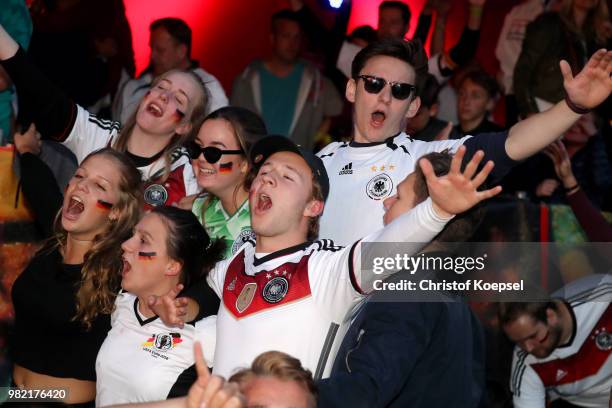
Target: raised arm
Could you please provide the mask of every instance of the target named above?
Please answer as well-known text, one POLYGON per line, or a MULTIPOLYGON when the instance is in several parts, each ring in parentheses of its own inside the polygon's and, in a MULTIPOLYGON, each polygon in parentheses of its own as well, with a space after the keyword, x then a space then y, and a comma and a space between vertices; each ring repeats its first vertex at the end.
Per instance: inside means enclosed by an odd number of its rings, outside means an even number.
POLYGON ((470 61, 476 53, 478 47, 480 35, 480 29, 483 11, 486 0, 469 0, 469 13, 467 23, 461 34, 460 38, 457 42, 448 52, 444 52, 444 42, 446 18, 449 8, 445 7, 446 3, 442 0, 438 0, 439 4, 435 28, 432 36, 431 49, 432 60, 430 63, 430 72, 435 75, 439 82, 444 82, 452 73, 455 69, 464 65, 470 61))
POLYGON ((35 221, 43 233, 45 238, 53 236, 53 226, 55 218, 62 205, 63 197, 51 170, 38 156, 40 153, 40 142, 36 135, 36 128, 32 125, 24 134, 16 133, 14 139, 16 148, 20 155, 21 184, 23 193, 27 202, 32 209, 35 215, 35 221))
POLYGON ((570 160, 566 149, 561 141, 557 141, 548 147, 544 152, 554 163, 555 170, 566 192, 566 197, 578 221, 591 242, 612 242, 612 227, 602 215, 600 211, 593 205, 578 183, 573 173, 570 160))
POLYGON ((44 138, 50 138, 62 142, 69 134, 74 124, 76 117, 76 105, 58 88, 52 83, 34 66, 28 60, 25 53, 0 24, 0 63, 7 72, 16 87, 19 97, 20 115, 25 115, 26 120, 33 121, 44 138))
POLYGON ((351 10, 351 0, 347 0, 343 1, 341 7, 337 10, 334 25, 328 30, 314 13, 305 4, 303 0, 290 0, 292 10, 294 11, 300 20, 302 28, 309 39, 311 43, 322 48, 329 63, 335 63, 346 34, 351 10))
MULTIPOLYGON (((462 145, 454 155, 451 164, 450 171, 445 176, 437 177, 430 162, 425 159, 418 161, 426 180, 430 197, 409 211, 401 215, 381 230, 364 238, 355 248, 352 260, 354 267, 355 277, 360 288, 365 292, 369 290, 374 279, 383 279, 385 275, 362 274, 361 264, 363 243, 372 242, 378 242, 399 243, 414 243, 414 247, 410 249, 414 254, 438 234, 452 217, 501 192, 500 186, 487 190, 479 191, 480 186, 484 183, 494 166, 492 161, 487 162, 478 173, 477 169, 484 156, 482 151, 477 151, 461 171, 466 148, 462 145)), ((392 245, 387 250, 394 255, 392 245)), ((398 271, 388 271, 388 275, 398 271)))
POLYGON ((523 160, 548 146, 573 125, 581 116, 580 112, 585 113, 602 103, 612 93, 612 52, 601 48, 590 59, 583 69, 574 77, 567 61, 561 60, 560 64, 564 86, 567 95, 566 100, 561 101, 547 111, 536 114, 514 125, 510 130, 506 141, 505 148, 509 157, 515 160, 523 160))

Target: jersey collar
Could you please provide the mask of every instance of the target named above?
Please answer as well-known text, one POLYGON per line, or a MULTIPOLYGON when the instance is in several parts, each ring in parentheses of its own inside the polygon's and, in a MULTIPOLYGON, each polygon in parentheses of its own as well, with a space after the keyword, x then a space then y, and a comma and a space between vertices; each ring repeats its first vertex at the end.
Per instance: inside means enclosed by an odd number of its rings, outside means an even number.
POLYGON ((279 250, 268 254, 260 258, 253 254, 253 265, 258 266, 273 259, 281 257, 304 249, 312 242, 305 242, 300 244, 290 247, 279 250))
POLYGON ((143 326, 154 321, 160 317, 156 315, 152 317, 148 318, 144 320, 142 319, 139 311, 138 310, 138 304, 139 300, 137 296, 134 301, 134 312, 137 319, 141 327, 142 326, 143 326))
POLYGON ((398 132, 398 133, 387 138, 383 141, 379 142, 367 142, 369 143, 357 142, 353 140, 349 143, 350 148, 351 147, 359 148, 377 146, 384 144, 386 144, 391 148, 397 148, 397 147, 393 141, 396 137, 400 135, 402 132, 398 132), (391 146, 396 146, 394 147, 391 146))

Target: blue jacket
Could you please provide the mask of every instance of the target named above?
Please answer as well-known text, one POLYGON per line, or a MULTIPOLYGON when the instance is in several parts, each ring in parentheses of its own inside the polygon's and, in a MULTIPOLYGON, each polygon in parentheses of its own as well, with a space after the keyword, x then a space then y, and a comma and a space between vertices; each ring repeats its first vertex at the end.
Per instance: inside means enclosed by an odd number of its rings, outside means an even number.
MULTIPOLYGON (((484 340, 480 325, 467 305, 457 298, 447 296, 447 302, 381 302, 380 292, 367 299, 350 326, 337 355, 330 378, 320 381, 318 408, 333 407, 428 407, 455 407, 459 408, 477 407, 482 399, 484 390, 484 340)), ((406 278, 405 273, 398 273, 392 280, 406 278)))

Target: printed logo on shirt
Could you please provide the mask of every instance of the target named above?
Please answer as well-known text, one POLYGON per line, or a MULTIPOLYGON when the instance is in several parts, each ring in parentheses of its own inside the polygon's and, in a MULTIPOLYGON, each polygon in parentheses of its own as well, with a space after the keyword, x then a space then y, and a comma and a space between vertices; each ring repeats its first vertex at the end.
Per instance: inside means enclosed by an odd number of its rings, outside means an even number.
POLYGON ((286 278, 281 276, 277 276, 270 280, 265 286, 262 293, 263 298, 269 303, 277 303, 281 301, 286 295, 289 289, 289 283, 286 278))
POLYGON ((240 294, 237 299, 235 306, 238 312, 241 313, 245 311, 250 305, 254 299, 257 287, 257 283, 253 282, 245 284, 242 289, 240 294))
POLYGON ((152 357, 157 358, 161 358, 165 360, 170 359, 165 355, 160 353, 165 353, 170 350, 175 348, 178 344, 182 343, 182 341, 180 333, 164 333, 154 334, 145 341, 142 345, 144 350, 150 353, 152 357))
POLYGON ((256 240, 256 236, 254 232, 251 228, 246 228, 242 230, 238 236, 234 241, 232 245, 231 251, 232 255, 236 253, 242 246, 245 242, 249 241, 249 240, 254 242, 256 240))
POLYGON ((390 176, 385 173, 374 176, 367 184, 366 187, 366 192, 369 198, 376 200, 380 200, 385 198, 389 195, 392 190, 393 186, 393 182, 390 176))
POLYGON ((235 276, 234 278, 226 288, 226 290, 231 292, 235 290, 235 287, 237 279, 235 276))
POLYGON ((144 194, 144 199, 146 203, 152 206, 160 206, 164 204, 168 198, 168 193, 165 187, 159 184, 152 184, 145 189, 144 194))
POLYGON ((612 350, 612 333, 609 333, 604 329, 595 335, 595 342, 598 349, 603 351, 607 351, 612 350))
POLYGON ((352 162, 350 162, 347 164, 340 170, 339 175, 352 175, 353 173, 352 166, 352 162))
POLYGON ((559 369, 558 368, 556 375, 556 381, 559 381, 567 375, 567 372, 563 370, 559 369))

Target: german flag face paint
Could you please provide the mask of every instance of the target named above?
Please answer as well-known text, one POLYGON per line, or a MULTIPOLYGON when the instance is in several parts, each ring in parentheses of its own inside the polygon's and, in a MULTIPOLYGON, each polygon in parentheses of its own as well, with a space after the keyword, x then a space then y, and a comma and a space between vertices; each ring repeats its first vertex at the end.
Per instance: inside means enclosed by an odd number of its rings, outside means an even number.
POLYGON ((150 260, 154 260, 152 259, 156 257, 156 252, 138 252, 138 256, 139 260, 146 260, 144 261, 150 260))
POLYGON ((102 200, 97 200, 96 207, 97 208, 104 211, 108 211, 112 209, 113 205, 113 204, 110 203, 102 200))
POLYGON ((233 169, 233 162, 229 162, 225 163, 221 163, 219 166, 219 172, 222 173, 231 173, 233 169))

